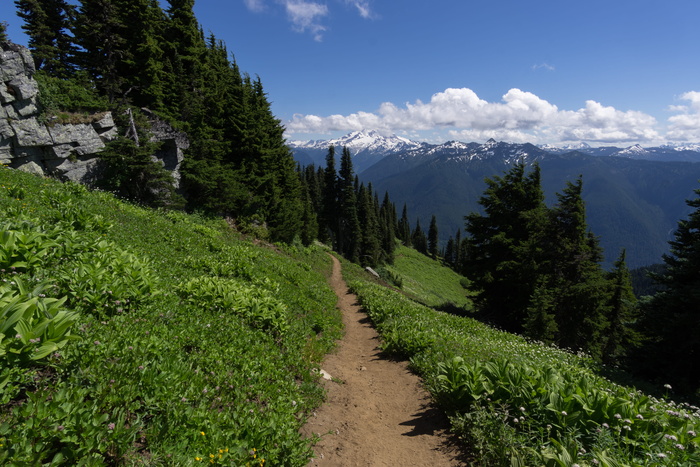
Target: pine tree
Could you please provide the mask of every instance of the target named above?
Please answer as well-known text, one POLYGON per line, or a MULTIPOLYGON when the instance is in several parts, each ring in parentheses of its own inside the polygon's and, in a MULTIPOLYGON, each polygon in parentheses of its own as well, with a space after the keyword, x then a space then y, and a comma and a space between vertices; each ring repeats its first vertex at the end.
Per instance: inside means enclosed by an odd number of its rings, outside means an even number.
POLYGON ((331 243, 334 249, 338 250, 337 242, 339 222, 338 215, 338 184, 335 157, 335 147, 330 145, 326 157, 326 166, 323 175, 322 207, 319 218, 319 241, 326 243, 331 243))
POLYGON ((525 175, 525 164, 521 161, 509 170, 504 176, 486 180, 487 188, 479 202, 483 208, 484 214, 472 213, 466 217, 466 229, 468 233, 468 257, 463 257, 464 265, 463 273, 473 282, 478 293, 476 300, 479 310, 498 325, 510 331, 521 332, 529 304, 538 282, 539 270, 542 260, 542 232, 546 217, 546 209, 541 188, 539 166, 535 165, 529 174, 525 175))
POLYGON ((338 195, 339 217, 338 242, 338 250, 349 260, 353 262, 359 262, 360 248, 362 238, 362 233, 358 215, 358 210, 355 186, 355 178, 353 170, 351 153, 348 148, 344 146, 340 164, 340 169, 338 173, 338 195))
POLYGON ((405 246, 412 246, 411 235, 411 230, 409 221, 407 213, 407 207, 404 202, 401 219, 399 221, 397 231, 397 237, 402 241, 405 246))
POLYGON ((311 245, 318 235, 318 225, 316 212, 314 208, 312 199, 309 188, 305 180, 302 184, 302 192, 304 200, 304 206, 302 219, 301 240, 304 245, 307 246, 311 245))
POLYGON ((205 41, 199 24, 194 13, 194 0, 168 0, 169 6, 166 11, 168 20, 164 33, 164 68, 167 72, 165 88, 167 106, 179 121, 186 122, 185 129, 192 138, 192 129, 197 130, 201 126, 200 121, 207 119, 207 111, 200 94, 207 88, 208 83, 205 77, 205 69, 207 51, 205 41))
POLYGON ((697 395, 700 388, 700 281, 700 202, 700 189, 695 189, 696 198, 685 201, 693 210, 686 219, 681 220, 670 244, 670 254, 664 256, 666 272, 654 277, 665 289, 653 296, 650 303, 644 307, 644 317, 641 329, 648 340, 641 353, 637 356, 638 364, 647 376, 662 378, 664 382, 672 383, 675 389, 684 393, 697 395))
POLYGON ((120 75, 120 64, 123 60, 127 60, 127 47, 124 31, 127 27, 121 8, 121 0, 80 0, 74 31, 75 40, 80 49, 75 56, 80 68, 87 72, 102 94, 106 96, 111 104, 118 98, 123 97, 125 77, 120 75))
POLYGON ((386 263, 392 264, 394 259, 394 254, 396 243, 396 211, 394 205, 390 200, 388 192, 386 192, 380 209, 380 215, 379 219, 381 234, 381 243, 382 255, 381 260, 386 263))
POLYGON ((73 56, 76 50, 70 33, 75 7, 64 0, 15 0, 18 16, 25 21, 22 27, 29 37, 28 45, 32 53, 36 69, 41 70, 53 77, 67 78, 73 74, 73 56))
POLYGON ((433 259, 437 259, 438 253, 438 230, 437 223, 435 215, 432 215, 431 222, 429 227, 428 238, 428 252, 433 259))
POLYGON ((365 188, 363 183, 358 192, 359 221, 362 228, 360 251, 360 263, 365 266, 375 267, 379 264, 381 257, 381 235, 379 221, 371 193, 370 188, 365 188))
POLYGON ((605 363, 620 363, 630 350, 639 345, 640 341, 639 336, 633 327, 637 320, 637 300, 632 289, 631 276, 626 264, 626 252, 624 248, 614 265, 614 270, 606 274, 610 288, 610 292, 607 310, 608 327, 605 331, 605 344, 602 358, 605 363))
POLYGON ((124 44, 123 57, 118 61, 117 70, 123 80, 122 97, 137 107, 145 107, 153 111, 163 111, 165 107, 164 87, 167 83, 163 66, 164 55, 163 46, 163 35, 165 27, 165 15, 159 5, 157 0, 132 0, 121 2, 120 15, 125 26, 122 30, 124 44))
POLYGON ((446 245, 445 250, 443 254, 443 258, 446 264, 453 268, 455 267, 455 242, 454 237, 450 236, 446 245))
POLYGON ((463 269, 462 258, 463 258, 462 249, 462 245, 461 228, 458 228, 455 235, 455 244, 454 261, 453 268, 456 272, 461 273, 463 269))
POLYGON ((0 43, 5 42, 9 40, 7 34, 7 23, 3 21, 0 21, 0 43))
POLYGON ((563 347, 586 350, 596 357, 600 356, 602 350, 603 332, 606 326, 605 313, 607 286, 600 263, 602 254, 596 238, 588 232, 586 221, 585 206, 582 196, 582 179, 580 176, 575 183, 568 182, 566 187, 561 194, 557 194, 558 203, 551 211, 551 221, 549 271, 550 278, 548 286, 556 291, 556 306, 558 333, 558 344, 563 347))
POLYGON ((411 242, 414 248, 419 252, 428 255, 428 245, 427 238, 421 227, 420 223, 420 219, 417 219, 416 226, 414 230, 411 235, 411 242))
POLYGON ((548 287, 545 280, 541 280, 534 292, 527 310, 527 316, 523 327, 525 336, 546 343, 554 343, 558 327, 555 318, 555 291, 548 287))

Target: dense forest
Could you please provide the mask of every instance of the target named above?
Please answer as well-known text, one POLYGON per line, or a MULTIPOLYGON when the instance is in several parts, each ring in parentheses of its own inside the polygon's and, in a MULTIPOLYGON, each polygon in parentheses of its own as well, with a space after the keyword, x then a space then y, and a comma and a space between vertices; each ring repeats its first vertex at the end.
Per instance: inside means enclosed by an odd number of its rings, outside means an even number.
POLYGON ((113 110, 122 128, 136 129, 110 143, 103 157, 106 171, 101 186, 129 199, 151 205, 179 207, 225 217, 242 230, 273 241, 310 243, 318 239, 353 261, 370 266, 392 261, 396 239, 448 264, 469 279, 476 296, 476 313, 494 325, 544 342, 590 353, 594 358, 635 371, 649 379, 672 383, 682 392, 693 395, 700 386, 700 200, 687 201, 695 211, 680 223, 663 270, 654 278, 661 289, 654 295, 639 301, 633 292, 623 250, 612 271, 604 271, 598 239, 588 230, 582 194, 583 179, 566 185, 551 209, 544 204, 539 168, 517 164, 502 176, 487 181, 487 190, 479 201, 484 213, 467 214, 464 235, 460 229, 440 252, 435 216, 426 234, 418 221, 412 230, 405 205, 400 220, 387 192, 381 201, 371 185, 365 186, 354 173, 350 151, 343 149, 338 169, 334 147, 329 148, 325 167, 297 167, 283 137, 284 128, 271 111, 261 80, 242 72, 222 41, 210 34, 206 37, 193 12, 194 0, 168 0, 166 10, 155 0, 81 0, 75 5, 64 0, 16 0, 18 13, 28 34, 45 112, 113 110), (166 172, 149 158, 155 149, 148 142, 145 112, 151 112, 188 135, 191 145, 183 164, 181 193, 173 191, 166 172), (133 180, 144 180, 135 191, 133 180))

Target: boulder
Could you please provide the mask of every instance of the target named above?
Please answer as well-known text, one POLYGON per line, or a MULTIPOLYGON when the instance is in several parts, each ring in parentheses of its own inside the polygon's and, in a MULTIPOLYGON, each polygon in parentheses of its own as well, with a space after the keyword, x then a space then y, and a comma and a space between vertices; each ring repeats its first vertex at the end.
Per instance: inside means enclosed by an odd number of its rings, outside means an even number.
POLYGON ((40 165, 33 161, 29 161, 16 167, 17 169, 25 172, 37 175, 41 175, 41 176, 45 175, 44 171, 40 165))

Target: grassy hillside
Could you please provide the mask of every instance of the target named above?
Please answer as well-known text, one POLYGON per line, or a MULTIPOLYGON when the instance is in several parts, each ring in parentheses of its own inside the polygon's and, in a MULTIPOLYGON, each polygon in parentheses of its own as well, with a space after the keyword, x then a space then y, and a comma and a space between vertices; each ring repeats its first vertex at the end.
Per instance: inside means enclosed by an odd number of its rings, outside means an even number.
POLYGON ((107 193, 89 192, 79 185, 59 183, 0 167, 0 416, 0 465, 192 465, 200 463, 227 465, 304 465, 310 454, 309 442, 297 433, 307 414, 323 399, 314 368, 340 335, 341 322, 335 307, 336 298, 325 282, 331 263, 323 249, 255 245, 234 233, 224 221, 143 209, 119 201, 107 193))
POLYGON ((395 260, 393 265, 384 266, 382 270, 387 271, 390 276, 400 281, 402 291, 421 303, 431 307, 439 307, 450 305, 469 310, 471 309, 470 292, 465 289, 466 279, 443 265, 439 262, 428 257, 414 249, 399 245, 395 252, 395 260))

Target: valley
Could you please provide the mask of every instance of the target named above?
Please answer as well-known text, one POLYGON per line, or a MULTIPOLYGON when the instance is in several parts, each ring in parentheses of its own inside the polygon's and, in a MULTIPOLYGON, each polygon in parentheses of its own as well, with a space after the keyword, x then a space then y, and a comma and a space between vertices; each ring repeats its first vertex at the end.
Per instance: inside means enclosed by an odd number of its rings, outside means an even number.
POLYGON ((661 262, 662 255, 668 252, 668 243, 679 220, 689 213, 685 200, 691 198, 700 178, 700 153, 695 146, 649 148, 641 151, 637 148, 594 148, 579 145, 576 150, 491 141, 484 144, 452 142, 436 145, 415 142, 397 137, 385 137, 373 132, 356 132, 344 138, 303 144, 297 142, 289 143, 299 164, 312 163, 322 167, 329 144, 349 144, 360 180, 371 184, 378 193, 389 192, 399 211, 405 202, 413 227, 418 218, 423 226, 427 226, 433 214, 437 217, 442 246, 464 226, 463 217, 478 209, 478 201, 485 187, 484 178, 501 175, 518 160, 541 165, 543 187, 548 205, 556 202, 555 194, 563 189, 566 183, 582 174, 588 222, 591 231, 599 237, 605 256, 604 266, 609 267, 623 248, 627 250, 629 267, 634 268, 661 262))

